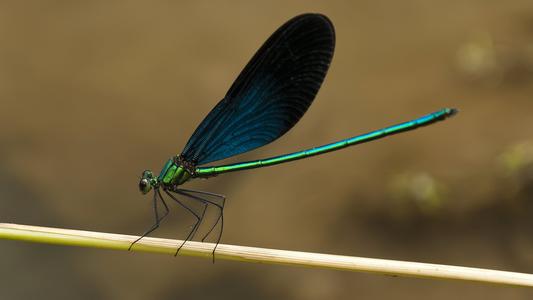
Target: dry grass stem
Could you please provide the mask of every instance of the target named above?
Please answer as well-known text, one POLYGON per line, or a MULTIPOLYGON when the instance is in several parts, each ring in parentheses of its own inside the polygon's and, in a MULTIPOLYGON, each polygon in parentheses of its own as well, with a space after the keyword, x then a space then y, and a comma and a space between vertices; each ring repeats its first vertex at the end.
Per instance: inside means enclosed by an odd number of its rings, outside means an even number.
MULTIPOLYGON (((526 286, 533 287, 533 275, 529 274, 476 268, 390 260, 326 254, 250 247, 220 244, 216 251, 216 260, 231 260, 249 262, 278 264, 350 271, 375 273, 388 275, 471 281, 514 286, 526 286)), ((130 244, 137 236, 56 228, 0 223, 0 238, 7 239, 52 244, 110 249, 127 251, 130 244)), ((145 237, 133 247, 132 251, 137 251, 168 254, 173 255, 182 241, 177 240, 145 237)), ((214 243, 187 242, 178 254, 185 256, 196 256, 210 259, 214 243)))

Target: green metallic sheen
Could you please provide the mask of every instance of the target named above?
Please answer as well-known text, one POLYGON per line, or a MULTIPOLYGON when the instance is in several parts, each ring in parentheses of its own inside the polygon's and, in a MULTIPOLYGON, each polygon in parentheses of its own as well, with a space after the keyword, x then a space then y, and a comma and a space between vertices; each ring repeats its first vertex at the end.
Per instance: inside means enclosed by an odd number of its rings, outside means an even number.
POLYGON ((412 130, 447 118, 455 114, 458 110, 446 108, 413 120, 388 127, 350 138, 321 146, 305 150, 279 156, 263 159, 226 165, 216 166, 196 167, 193 177, 209 177, 224 173, 270 166, 301 159, 334 151, 347 147, 371 141, 402 132, 412 130))
POLYGON ((174 159, 169 159, 163 168, 158 178, 158 182, 166 186, 170 186, 179 185, 183 184, 191 178, 191 174, 182 166, 177 164, 174 159))
POLYGON ((191 178, 191 174, 190 173, 186 171, 186 169, 181 166, 179 166, 174 174, 173 178, 171 182, 172 185, 180 185, 186 182, 191 178))
POLYGON ((160 182, 164 184, 165 185, 169 185, 171 182, 175 173, 178 168, 174 163, 173 159, 169 159, 163 168, 158 178, 160 182))

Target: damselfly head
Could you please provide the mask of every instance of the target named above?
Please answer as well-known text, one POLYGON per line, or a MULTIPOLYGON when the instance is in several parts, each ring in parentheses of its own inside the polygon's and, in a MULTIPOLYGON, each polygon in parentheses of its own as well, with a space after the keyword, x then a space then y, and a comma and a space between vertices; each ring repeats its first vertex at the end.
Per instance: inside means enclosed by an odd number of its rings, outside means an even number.
POLYGON ((147 194, 152 188, 155 183, 156 179, 153 177, 153 173, 149 170, 145 170, 142 174, 139 184, 139 189, 143 194, 147 194))

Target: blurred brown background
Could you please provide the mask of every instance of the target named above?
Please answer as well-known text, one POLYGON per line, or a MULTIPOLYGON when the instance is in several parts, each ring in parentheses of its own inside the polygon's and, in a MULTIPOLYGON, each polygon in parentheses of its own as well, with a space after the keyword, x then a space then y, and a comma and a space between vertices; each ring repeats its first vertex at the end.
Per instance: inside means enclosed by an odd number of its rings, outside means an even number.
MULTIPOLYGON (((270 168, 224 175, 210 180, 191 183, 187 186, 228 195, 223 243, 450 264, 533 272, 533 2, 529 0, 497 1, 385 1, 260 1, 209 2, 135 1, 0 1, 0 221, 133 234, 140 234, 152 224, 150 197, 142 197, 137 188, 139 175, 145 167, 159 171, 166 159, 178 153, 203 117, 221 97, 261 43, 282 23, 302 12, 320 12, 328 15, 336 26, 337 45, 332 67, 312 108, 292 131, 275 143, 228 161, 234 162, 285 153, 325 143, 414 118, 443 107, 459 107, 458 117, 426 128, 319 157, 270 168)), ((0 241, 0 299, 198 299, 202 298, 235 299, 454 299, 531 299, 533 293, 525 289, 276 266, 196 259, 0 241)), ((171 215, 154 236, 182 238, 191 220, 175 206, 171 215)))

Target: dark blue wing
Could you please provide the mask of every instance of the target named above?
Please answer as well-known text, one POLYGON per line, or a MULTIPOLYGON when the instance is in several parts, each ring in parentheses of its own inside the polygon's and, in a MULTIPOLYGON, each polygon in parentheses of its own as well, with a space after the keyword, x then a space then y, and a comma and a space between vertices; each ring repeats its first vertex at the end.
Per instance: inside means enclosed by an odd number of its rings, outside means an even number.
POLYGON ((323 81, 328 69, 333 55, 335 40, 334 28, 327 17, 319 14, 305 14, 293 18, 280 27, 260 48, 238 77, 224 97, 205 118, 188 141, 181 155, 187 161, 200 165, 219 160, 249 151, 267 144, 280 137, 296 124, 311 104, 323 81))

